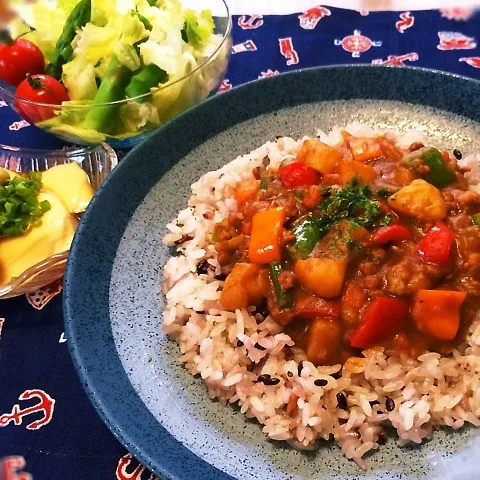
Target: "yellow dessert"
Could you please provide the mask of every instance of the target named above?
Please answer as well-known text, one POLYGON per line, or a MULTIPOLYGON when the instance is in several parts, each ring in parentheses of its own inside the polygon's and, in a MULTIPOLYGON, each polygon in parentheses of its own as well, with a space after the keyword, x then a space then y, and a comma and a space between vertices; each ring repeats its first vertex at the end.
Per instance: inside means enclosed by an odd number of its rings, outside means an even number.
MULTIPOLYGON (((43 186, 38 195, 38 202, 46 200, 50 203, 50 209, 44 213, 39 224, 34 226, 25 234, 13 237, 0 238, 0 285, 6 284, 29 268, 55 254, 64 252, 69 250, 78 223, 78 219, 75 214, 84 211, 92 197, 94 192, 87 175, 77 163, 56 166, 43 173, 41 179, 43 186)), ((10 180, 19 174, 8 171, 10 180)), ((0 170, 0 177, 6 175, 0 170)))
POLYGON ((70 213, 79 213, 85 211, 94 193, 87 174, 77 163, 71 163, 57 166, 42 173, 43 190, 49 190, 59 199, 70 213))

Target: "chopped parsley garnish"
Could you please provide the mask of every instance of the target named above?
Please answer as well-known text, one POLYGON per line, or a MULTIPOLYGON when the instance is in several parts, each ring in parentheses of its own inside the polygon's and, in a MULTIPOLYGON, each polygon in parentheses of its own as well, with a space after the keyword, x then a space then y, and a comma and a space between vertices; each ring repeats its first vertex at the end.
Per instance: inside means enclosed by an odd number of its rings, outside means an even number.
MULTIPOLYGON (((354 231, 360 227, 368 229, 374 226, 380 215, 380 204, 373 196, 371 189, 366 185, 359 185, 358 180, 355 178, 342 189, 333 190, 329 187, 323 190, 323 195, 329 195, 320 205, 318 211, 308 216, 295 225, 292 231, 296 236, 296 241, 293 247, 303 259, 311 253, 318 241, 340 224, 347 223, 349 231, 354 231)), ((341 240, 342 246, 346 243, 349 248, 355 248, 355 239, 349 236, 346 240, 342 235, 341 240)), ((330 245, 341 251, 342 249, 339 240, 335 235, 330 245)))
POLYGON ((38 202, 38 195, 43 185, 41 181, 41 172, 28 172, 25 177, 17 176, 0 187, 0 237, 12 237, 24 235, 33 227, 41 224, 41 218, 51 207, 50 203, 47 201, 38 202))
POLYGON ((353 237, 348 237, 346 241, 346 246, 347 246, 349 250, 354 250, 358 251, 362 249, 362 245, 356 241, 355 240, 353 237))
POLYGON ((379 222, 379 224, 382 226, 388 226, 391 222, 393 218, 391 214, 386 214, 379 222))
POLYGON ((380 214, 380 206, 378 201, 373 198, 372 192, 368 185, 358 185, 358 178, 354 178, 342 189, 335 190, 320 206, 320 216, 318 220, 318 227, 325 233, 330 230, 332 226, 343 220, 348 220, 352 228, 358 227, 371 228, 380 214))
POLYGON ((322 196, 324 199, 328 198, 331 194, 332 188, 331 186, 326 186, 322 188, 321 192, 322 196))
POLYGON ((386 188, 384 187, 380 187, 377 192, 377 194, 378 196, 386 198, 387 197, 390 195, 390 191, 386 188))

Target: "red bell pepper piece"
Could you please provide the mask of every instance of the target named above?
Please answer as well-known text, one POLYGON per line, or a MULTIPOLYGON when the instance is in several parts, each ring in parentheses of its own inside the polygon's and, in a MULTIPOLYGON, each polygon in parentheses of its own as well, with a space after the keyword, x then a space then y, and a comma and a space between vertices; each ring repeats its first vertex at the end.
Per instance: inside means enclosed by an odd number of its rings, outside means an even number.
POLYGON ((384 245, 388 243, 394 243, 409 239, 412 237, 410 230, 407 227, 400 225, 381 226, 373 235, 372 240, 376 245, 384 245))
POLYGON ((404 300, 393 297, 380 297, 372 301, 365 311, 363 318, 363 322, 357 329, 350 338, 350 343, 352 347, 360 348, 364 349, 373 347, 393 336, 400 328, 407 318, 409 313, 409 304, 404 300))
POLYGON ((436 224, 426 235, 420 242, 418 246, 418 251, 420 255, 426 262, 435 264, 441 266, 448 264, 452 247, 455 240, 454 232, 447 227, 443 222, 437 222, 436 224))
POLYGON ((321 175, 317 171, 303 163, 299 162, 294 162, 279 168, 278 172, 280 179, 284 186, 288 188, 297 188, 306 187, 319 184, 321 179, 321 175))
POLYGON ((305 320, 309 320, 318 317, 339 318, 341 313, 341 305, 339 301, 328 300, 312 295, 301 295, 296 298, 295 305, 293 309, 295 319, 296 318, 300 318, 305 320))

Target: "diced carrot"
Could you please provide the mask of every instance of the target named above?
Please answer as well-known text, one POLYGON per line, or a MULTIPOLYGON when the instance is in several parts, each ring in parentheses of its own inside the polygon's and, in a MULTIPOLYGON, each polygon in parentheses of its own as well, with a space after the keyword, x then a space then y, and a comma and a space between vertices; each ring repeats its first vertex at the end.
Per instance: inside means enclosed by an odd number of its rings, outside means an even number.
POLYGON ((309 329, 307 342, 306 353, 308 360, 315 364, 323 364, 327 363, 332 354, 338 351, 340 340, 341 342, 341 328, 339 323, 334 320, 320 317, 319 317, 314 320, 309 329))
POLYGON ((306 189, 302 202, 305 207, 310 210, 314 208, 319 204, 322 199, 322 195, 318 186, 312 185, 306 189))
POLYGON ((310 167, 323 174, 328 174, 336 172, 338 162, 342 159, 342 154, 335 148, 325 144, 316 139, 305 140, 297 156, 297 161, 305 162, 310 167))
POLYGON ((377 173, 374 168, 358 161, 346 160, 342 160, 339 164, 338 170, 342 184, 344 185, 350 181, 355 177, 359 178, 360 183, 370 183, 377 177, 377 173))
POLYGON ((246 180, 240 182, 236 185, 234 193, 234 197, 238 205, 242 205, 248 201, 254 199, 256 195, 260 188, 260 180, 246 180))
POLYGON ((439 290, 421 290, 416 295, 412 311, 412 316, 418 329, 424 333, 433 336, 442 340, 453 340, 458 332, 460 321, 460 309, 466 297, 466 292, 439 290))
POLYGON ((366 162, 382 156, 382 150, 380 141, 374 138, 359 138, 353 137, 348 140, 349 144, 354 160, 361 162, 366 162))
POLYGON ((299 398, 297 395, 292 393, 290 396, 286 411, 287 415, 293 415, 297 412, 298 408, 298 406, 297 402, 299 398))
POLYGON ((283 224, 286 218, 285 210, 281 207, 272 208, 258 212, 252 217, 252 229, 249 250, 249 257, 251 262, 261 264, 267 264, 281 260, 281 239, 283 224))
POLYGON ((326 298, 332 298, 339 295, 342 288, 348 261, 346 258, 337 259, 331 258, 309 258, 304 260, 297 260, 294 267, 294 271, 299 281, 304 288, 321 297, 326 298))

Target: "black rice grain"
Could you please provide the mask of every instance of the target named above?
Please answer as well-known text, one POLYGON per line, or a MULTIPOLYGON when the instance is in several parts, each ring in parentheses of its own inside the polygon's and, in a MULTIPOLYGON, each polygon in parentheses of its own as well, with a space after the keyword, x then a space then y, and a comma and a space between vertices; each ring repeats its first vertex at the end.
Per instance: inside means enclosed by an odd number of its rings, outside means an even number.
POLYGON ((324 379, 317 379, 314 381, 314 385, 320 387, 326 386, 328 383, 328 381, 324 379))
POLYGON ((342 393, 338 393, 336 396, 338 409, 339 408, 343 410, 347 410, 348 408, 348 404, 346 396, 342 393))
POLYGON ((271 375, 269 374, 262 374, 257 378, 257 382, 263 383, 266 384, 266 382, 270 381, 271 377, 271 375))
POLYGON ((394 400, 389 397, 387 397, 386 400, 386 409, 388 412, 392 412, 395 408, 395 404, 394 400))
POLYGON ((262 382, 267 386, 272 386, 276 385, 280 383, 280 379, 278 378, 272 378, 262 382))
POLYGON ((206 274, 208 270, 208 261, 205 259, 198 263, 196 270, 197 274, 206 274))
POLYGON ((453 154, 457 160, 461 160, 463 155, 462 154, 458 149, 454 149, 453 152, 453 154))

